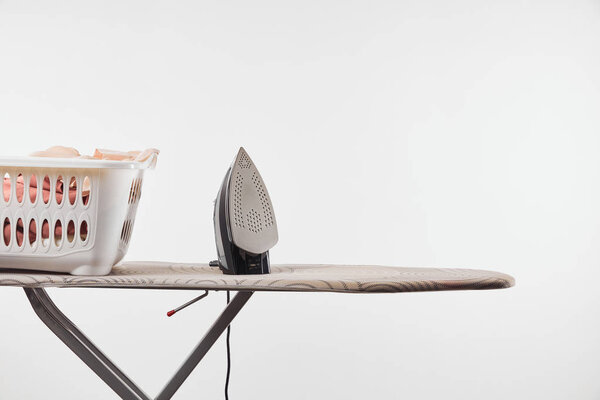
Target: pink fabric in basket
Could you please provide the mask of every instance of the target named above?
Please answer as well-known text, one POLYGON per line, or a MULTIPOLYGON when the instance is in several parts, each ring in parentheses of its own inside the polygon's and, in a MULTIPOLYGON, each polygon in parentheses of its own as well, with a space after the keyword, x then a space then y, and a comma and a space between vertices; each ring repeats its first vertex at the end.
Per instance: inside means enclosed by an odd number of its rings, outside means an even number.
MULTIPOLYGON (((37 201, 51 201, 52 194, 49 180, 44 180, 40 192, 43 197, 37 201)), ((24 177, 19 175, 16 181, 16 199, 23 199, 26 191, 25 186, 24 177)), ((38 194, 38 187, 36 175, 30 177, 29 192, 30 199, 36 199, 38 194)), ((56 191, 54 194, 58 203, 62 203, 64 195, 64 181, 57 181, 56 191)), ((9 177, 5 177, 3 183, 3 193, 4 199, 10 198, 11 192, 11 182, 9 177)), ((17 242, 22 244, 23 240, 25 227, 17 223, 17 220, 11 223, 17 224, 16 229, 17 242)), ((7 221, 3 221, 3 231, 5 243, 9 242, 11 234, 11 226, 7 221)), ((29 242, 32 243, 36 240, 36 226, 29 225, 29 242)), ((42 225, 42 238, 50 238, 50 225, 42 225)), ((77 190, 68 190, 69 201, 72 205, 76 200, 77 190)), ((62 237, 63 226, 56 226, 54 232, 55 236, 62 237)), ((72 225, 67 227, 67 235, 75 235, 75 226, 72 225)), ((89 197, 89 189, 82 192, 83 200, 84 204, 87 203, 87 197, 89 197)), ((87 234, 87 232, 82 232, 82 234, 87 234)))

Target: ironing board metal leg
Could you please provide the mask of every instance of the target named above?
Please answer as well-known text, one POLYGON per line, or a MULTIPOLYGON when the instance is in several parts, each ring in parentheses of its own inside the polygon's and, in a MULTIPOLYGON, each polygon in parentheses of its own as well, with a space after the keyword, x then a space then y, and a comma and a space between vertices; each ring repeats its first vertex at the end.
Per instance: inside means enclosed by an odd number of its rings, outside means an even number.
POLYGON ((155 400, 169 400, 181 386, 205 355, 247 302, 254 292, 250 291, 240 291, 227 306, 183 364, 163 389, 155 400))
MULTIPOLYGON (((124 400, 151 400, 151 397, 146 394, 94 345, 56 306, 43 288, 23 288, 35 312, 45 325, 64 343, 93 371, 124 400)), ((189 376, 205 355, 247 302, 254 292, 250 291, 242 291, 237 294, 227 306, 183 364, 167 384, 155 400, 169 400, 189 376)))
POLYGON ((124 400, 150 400, 151 398, 147 395, 97 348, 56 306, 43 288, 23 288, 34 310, 38 316, 58 338, 62 341, 91 369, 124 400))

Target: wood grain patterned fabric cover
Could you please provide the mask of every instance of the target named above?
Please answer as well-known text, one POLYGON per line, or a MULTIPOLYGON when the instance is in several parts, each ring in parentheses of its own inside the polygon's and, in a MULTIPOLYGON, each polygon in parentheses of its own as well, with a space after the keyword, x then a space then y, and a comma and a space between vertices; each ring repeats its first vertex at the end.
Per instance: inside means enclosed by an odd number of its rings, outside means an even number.
POLYGON ((273 265, 271 275, 249 275, 241 276, 225 275, 217 268, 210 267, 205 264, 187 264, 156 262, 127 262, 114 267, 110 275, 104 276, 75 276, 59 274, 9 270, 0 270, 0 286, 37 287, 82 287, 139 288, 198 289, 217 290, 290 291, 313 292, 346 292, 350 293, 371 292, 401 292, 455 290, 497 289, 512 287, 516 281, 510 276, 499 272, 465 269, 388 267, 377 266, 313 265, 273 265))

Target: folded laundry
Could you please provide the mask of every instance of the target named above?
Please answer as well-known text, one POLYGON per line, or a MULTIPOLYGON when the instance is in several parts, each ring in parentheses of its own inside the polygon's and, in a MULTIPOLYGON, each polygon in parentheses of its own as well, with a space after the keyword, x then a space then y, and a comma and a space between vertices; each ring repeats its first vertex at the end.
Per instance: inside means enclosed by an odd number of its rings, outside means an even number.
POLYGON ((95 149, 93 156, 86 155, 82 155, 77 149, 63 146, 54 146, 45 150, 35 152, 29 155, 36 157, 74 158, 107 160, 126 161, 134 161, 141 162, 145 161, 154 154, 159 155, 159 150, 152 148, 141 151, 129 151, 125 152, 121 151, 105 149, 95 149))
POLYGON ((94 159, 110 160, 125 161, 132 161, 141 162, 145 161, 149 158, 154 154, 159 155, 159 150, 151 148, 143 151, 132 151, 124 152, 112 150, 104 149, 96 149, 93 156, 94 159))
POLYGON ((70 147, 58 146, 54 146, 42 151, 38 151, 31 154, 29 156, 42 157, 47 157, 68 158, 73 158, 80 157, 81 155, 78 150, 70 147))

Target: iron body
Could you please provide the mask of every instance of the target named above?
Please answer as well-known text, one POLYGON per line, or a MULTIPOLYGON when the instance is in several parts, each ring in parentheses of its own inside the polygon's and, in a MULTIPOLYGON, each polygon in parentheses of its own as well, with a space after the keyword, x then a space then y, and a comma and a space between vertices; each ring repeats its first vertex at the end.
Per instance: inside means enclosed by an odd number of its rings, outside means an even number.
POLYGON ((255 165, 244 149, 240 148, 239 152, 227 172, 219 190, 215 203, 214 216, 215 237, 218 256, 218 265, 224 273, 241 275, 250 274, 266 274, 270 272, 269 251, 278 241, 278 234, 276 221, 271 200, 262 178, 255 165))

